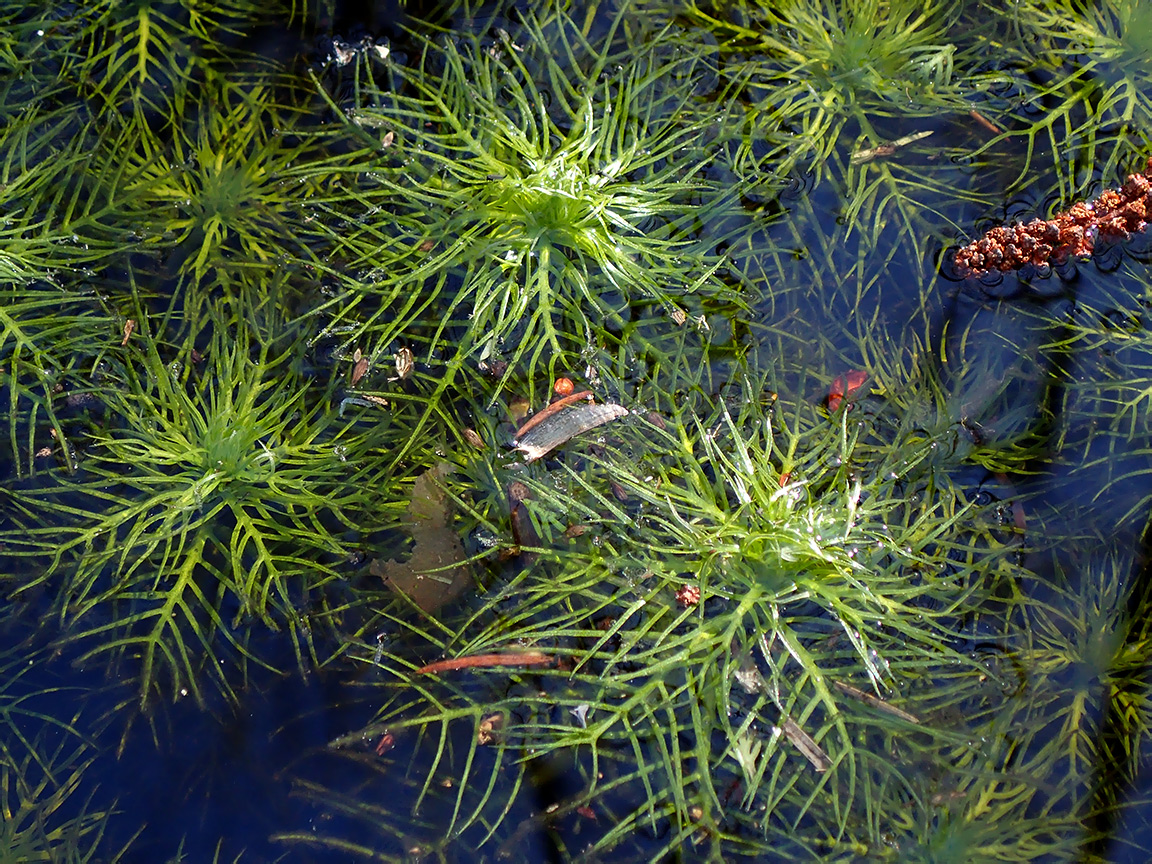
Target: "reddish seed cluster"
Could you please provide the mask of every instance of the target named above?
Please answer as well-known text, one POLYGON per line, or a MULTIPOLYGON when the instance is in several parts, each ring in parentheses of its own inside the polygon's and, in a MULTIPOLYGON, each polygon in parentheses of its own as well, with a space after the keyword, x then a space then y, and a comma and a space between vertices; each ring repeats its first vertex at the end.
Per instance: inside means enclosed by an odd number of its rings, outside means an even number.
POLYGON ((675 596, 679 605, 685 608, 699 604, 701 597, 701 592, 698 586, 690 584, 686 584, 681 586, 676 592, 675 596))
POLYGON ((1029 264, 1038 265, 1063 262, 1070 257, 1091 256, 1098 238, 1124 239, 1146 229, 1149 212, 1152 208, 1152 158, 1143 172, 1130 175, 1121 190, 1107 190, 1092 202, 1076 204, 1051 220, 1035 219, 1027 223, 990 229, 981 239, 961 248, 954 257, 957 270, 961 276, 977 275, 994 270, 1009 271, 1029 264))

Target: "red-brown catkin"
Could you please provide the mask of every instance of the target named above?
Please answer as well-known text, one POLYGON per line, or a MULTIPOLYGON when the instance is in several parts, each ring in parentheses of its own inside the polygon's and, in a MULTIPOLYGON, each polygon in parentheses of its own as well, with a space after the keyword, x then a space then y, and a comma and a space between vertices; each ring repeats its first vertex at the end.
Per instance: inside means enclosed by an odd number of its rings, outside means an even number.
POLYGON ((1030 264, 1038 266, 1051 263, 1061 263, 1069 258, 1091 256, 1098 238, 1125 239, 1146 229, 1148 213, 1152 208, 1152 157, 1142 173, 1131 174, 1120 190, 1107 190, 1092 202, 1078 203, 1049 220, 1034 219, 1026 223, 993 228, 978 240, 963 247, 956 254, 955 263, 958 274, 966 277, 996 270, 1007 272, 1030 264))

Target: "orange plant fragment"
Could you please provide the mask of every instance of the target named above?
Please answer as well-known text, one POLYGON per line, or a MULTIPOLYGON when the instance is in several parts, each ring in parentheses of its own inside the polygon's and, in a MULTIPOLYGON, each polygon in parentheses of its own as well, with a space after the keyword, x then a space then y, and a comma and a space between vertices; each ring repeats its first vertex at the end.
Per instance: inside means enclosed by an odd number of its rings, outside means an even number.
POLYGON ((868 378, 868 373, 860 370, 852 370, 833 378, 826 400, 826 404, 829 410, 833 412, 837 410, 845 399, 851 400, 862 389, 868 378))

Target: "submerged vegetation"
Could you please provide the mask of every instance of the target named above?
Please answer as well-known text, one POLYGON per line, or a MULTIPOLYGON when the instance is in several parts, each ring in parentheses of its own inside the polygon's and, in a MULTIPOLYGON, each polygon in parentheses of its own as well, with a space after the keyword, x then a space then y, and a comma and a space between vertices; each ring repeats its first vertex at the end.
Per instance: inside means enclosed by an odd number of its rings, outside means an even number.
POLYGON ((330 327, 344 326, 376 346, 414 337, 427 341, 429 358, 450 337, 455 351, 447 366, 491 362, 532 380, 564 368, 564 357, 596 343, 602 330, 617 330, 648 303, 671 315, 703 299, 736 301, 739 289, 715 276, 728 238, 724 217, 736 218, 738 190, 716 162, 713 119, 705 109, 715 71, 706 52, 662 39, 660 33, 627 34, 621 17, 612 18, 605 32, 585 35, 567 15, 545 7, 540 17, 531 12, 514 37, 507 30, 418 37, 406 62, 387 52, 365 50, 327 86, 350 95, 330 105, 374 151, 355 186, 316 213, 339 253, 346 291, 335 299, 330 327))
POLYGON ((459 5, 437 19, 353 43, 327 30, 339 10, 233 3, 81 3, 48 13, 4 12, 5 127, 0 137, 0 380, 5 419, 0 454, 0 634, 0 850, 36 860, 258 860, 305 851, 317 860, 516 859, 602 860, 941 861, 1114 860, 1115 826, 1145 819, 1130 791, 1148 765, 1149 592, 1140 548, 1151 506, 1148 238, 1101 245, 1092 259, 958 280, 949 253, 992 223, 1049 216, 1116 184, 1151 152, 1143 6, 1031 1, 1013 6, 865 1, 459 5), (508 445, 563 375, 576 403, 587 389, 613 419, 528 462, 508 445), (180 790, 169 813, 142 787, 105 781, 157 763, 180 790), (316 30, 320 50, 285 49, 284 36, 316 30), (262 789, 229 811, 227 789, 262 789))
POLYGON ((88 647, 81 659, 104 652, 138 661, 142 696, 181 689, 198 696, 205 675, 227 691, 232 685, 219 666, 222 657, 242 666, 254 659, 243 635, 250 621, 285 630, 300 663, 316 658, 312 634, 348 600, 324 587, 341 577, 336 565, 350 553, 349 538, 387 523, 387 504, 367 501, 364 490, 384 486, 389 479, 381 461, 364 458, 369 449, 389 446, 387 423, 361 430, 335 416, 331 394, 316 394, 308 381, 292 371, 291 333, 276 313, 259 322, 260 310, 233 308, 217 300, 204 322, 209 334, 189 331, 183 340, 165 345, 164 332, 152 332, 143 307, 134 312, 137 329, 120 351, 105 355, 99 390, 80 400, 105 413, 107 426, 89 431, 83 453, 69 454, 77 469, 46 486, 30 485, 9 492, 24 531, 7 542, 7 553, 38 575, 22 581, 13 595, 48 589, 67 636, 88 647))

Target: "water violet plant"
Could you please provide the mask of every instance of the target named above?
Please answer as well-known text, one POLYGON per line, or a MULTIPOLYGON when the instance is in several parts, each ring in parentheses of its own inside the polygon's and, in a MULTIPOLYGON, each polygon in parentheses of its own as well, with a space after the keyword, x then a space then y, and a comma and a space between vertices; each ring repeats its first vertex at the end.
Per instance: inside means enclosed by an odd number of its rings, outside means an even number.
POLYGON ((347 18, 349 6, 90 1, 44 12, 4 12, 0 49, 5 125, 0 137, 0 381, 4 416, 0 495, 0 800, 9 852, 65 860, 528 858, 543 860, 1011 861, 1103 859, 1148 760, 1148 593, 1140 549, 1149 514, 1148 258, 1140 235, 1063 266, 962 278, 939 268, 947 252, 1000 223, 1052 218, 1147 161, 1137 3, 1030 2, 1014 7, 834 0, 776 3, 452 3, 399 29, 347 18), (560 374, 611 408, 611 419, 526 460, 508 442, 528 416, 540 417, 560 374), (180 791, 170 802, 134 781, 139 759, 180 791), (322 40, 308 60, 279 62, 300 43, 301 23, 322 40))
MULTIPOLYGON (((772 395, 761 381, 710 405, 700 396, 663 397, 649 418, 612 426, 602 442, 549 468, 502 474, 527 487, 521 498, 541 539, 540 559, 473 603, 468 615, 427 634, 433 651, 486 658, 524 645, 553 658, 552 667, 429 674, 397 656, 378 660, 384 677, 366 691, 384 702, 371 726, 340 740, 355 763, 365 743, 382 741, 383 771, 412 777, 421 813, 441 813, 450 834, 485 839, 515 837, 525 824, 503 825, 523 809, 518 790, 555 762, 581 779, 561 798, 558 821, 592 811, 605 824, 583 829, 594 849, 637 854, 652 833, 645 856, 664 855, 685 844, 714 853, 745 832, 806 857, 876 839, 853 815, 860 804, 878 819, 883 789, 901 784, 900 767, 880 762, 861 736, 910 734, 920 722, 901 700, 890 706, 878 695, 916 687, 914 669, 943 662, 975 670, 955 646, 960 621, 1013 573, 1011 554, 994 520, 987 521, 932 463, 932 442, 922 441, 919 460, 867 437, 864 424, 830 425, 812 405, 772 395), (444 771, 464 772, 446 793, 432 781, 444 771), (516 779, 503 795, 486 778, 510 774, 516 779), (824 827, 809 835, 794 828, 810 819, 824 827)), ((444 848, 436 830, 417 829, 405 840, 429 851, 444 848)), ((381 810, 367 809, 358 817, 389 825, 381 810)), ((371 783, 372 765, 361 765, 359 782, 371 783)), ((321 799, 339 792, 326 788, 307 792, 321 799)))
POLYGON ((725 37, 725 50, 738 58, 737 74, 745 74, 754 100, 749 109, 749 120, 759 135, 749 134, 744 141, 745 157, 760 165, 805 166, 822 174, 848 125, 877 144, 887 141, 883 125, 892 116, 929 117, 942 111, 961 110, 972 85, 956 74, 957 66, 966 71, 974 44, 957 37, 963 12, 959 3, 924 4, 914 0, 825 0, 821 2, 776 4, 752 2, 724 3, 715 8, 688 3, 686 17, 725 37))
POLYGON ((7 540, 5 556, 26 561, 24 578, 6 577, 7 589, 15 597, 48 590, 63 638, 80 642, 91 657, 103 657, 137 677, 142 701, 183 691, 203 699, 205 675, 226 695, 240 681, 220 663, 225 656, 242 669, 250 662, 267 664, 246 647, 254 624, 280 630, 300 665, 316 660, 315 633, 349 604, 340 587, 355 536, 380 524, 388 508, 370 503, 370 490, 385 483, 384 466, 365 454, 387 441, 387 423, 361 430, 336 416, 330 395, 316 392, 290 369, 299 362, 284 334, 252 329, 264 316, 257 309, 211 304, 211 318, 170 344, 165 333, 151 330, 144 307, 136 306, 134 332, 117 351, 109 350, 96 397, 104 420, 77 443, 83 448, 76 473, 60 471, 53 484, 36 483, 4 491, 6 512, 24 526, 23 537, 7 540))
POLYGON ((199 279, 222 267, 232 271, 250 264, 260 268, 274 261, 309 258, 301 222, 307 217, 301 204, 319 191, 314 169, 301 177, 296 166, 309 160, 309 146, 293 135, 301 115, 270 85, 251 85, 211 73, 199 85, 199 99, 185 106, 188 114, 158 135, 147 115, 135 113, 119 138, 107 148, 106 157, 123 165, 124 177, 119 219, 139 236, 139 245, 168 250, 167 269, 199 279))
POLYGON ((620 15, 603 32, 586 35, 566 12, 525 15, 523 24, 487 35, 478 23, 475 35, 443 34, 418 38, 410 57, 365 51, 341 80, 329 82, 333 108, 355 134, 375 150, 354 188, 316 214, 331 233, 331 256, 342 263, 343 291, 331 305, 329 327, 349 326, 381 346, 400 338, 426 340, 429 359, 451 337, 454 363, 494 362, 529 379, 575 362, 583 348, 596 344, 598 330, 619 328, 641 306, 658 303, 672 319, 691 294, 736 299, 740 289, 715 277, 727 231, 720 218, 734 203, 731 178, 716 168, 712 126, 701 102, 715 76, 709 55, 687 45, 629 40, 620 15), (431 308, 439 309, 434 331, 420 335, 431 308))

